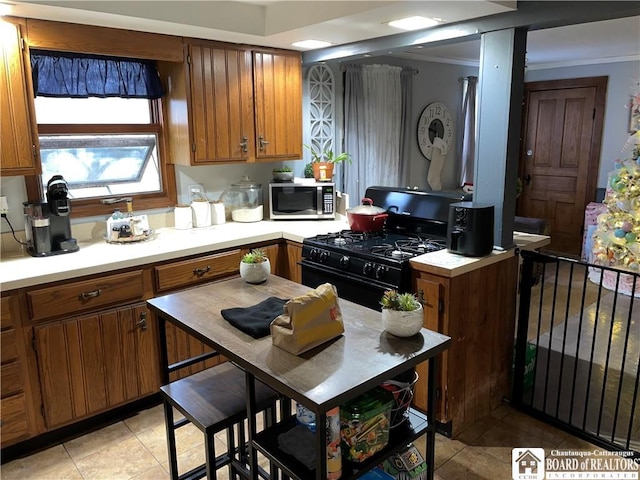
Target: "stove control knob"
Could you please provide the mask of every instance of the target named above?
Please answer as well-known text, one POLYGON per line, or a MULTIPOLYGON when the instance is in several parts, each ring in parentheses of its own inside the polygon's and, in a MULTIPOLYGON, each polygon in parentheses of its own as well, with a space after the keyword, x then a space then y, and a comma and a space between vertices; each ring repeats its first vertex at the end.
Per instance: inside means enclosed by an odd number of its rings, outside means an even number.
POLYGON ((319 250, 315 248, 312 248, 309 253, 309 256, 311 260, 317 260, 317 259, 319 255, 319 250))
POLYGON ((381 265, 380 265, 376 268, 375 273, 376 280, 377 279, 382 279, 385 275, 387 271, 387 268, 381 265))
POLYGON ((327 259, 328 261, 329 256, 328 252, 324 251, 321 251, 319 255, 319 262, 322 263, 326 263, 327 259))
POLYGON ((350 259, 348 256, 344 255, 345 256, 342 256, 339 262, 340 267, 344 269, 346 269, 348 268, 350 263, 350 259))
POLYGON ((363 267, 363 274, 367 276, 371 275, 373 271, 373 265, 371 262, 367 262, 363 267))

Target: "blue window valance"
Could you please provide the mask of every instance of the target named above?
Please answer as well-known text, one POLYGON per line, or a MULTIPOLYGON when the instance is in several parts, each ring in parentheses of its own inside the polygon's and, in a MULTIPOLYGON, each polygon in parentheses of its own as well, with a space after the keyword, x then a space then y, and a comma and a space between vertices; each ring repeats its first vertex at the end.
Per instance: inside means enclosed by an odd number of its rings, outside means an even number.
POLYGON ((71 53, 31 50, 31 62, 34 92, 34 96, 74 98, 105 97, 139 98, 156 99, 165 94, 154 61, 71 53))

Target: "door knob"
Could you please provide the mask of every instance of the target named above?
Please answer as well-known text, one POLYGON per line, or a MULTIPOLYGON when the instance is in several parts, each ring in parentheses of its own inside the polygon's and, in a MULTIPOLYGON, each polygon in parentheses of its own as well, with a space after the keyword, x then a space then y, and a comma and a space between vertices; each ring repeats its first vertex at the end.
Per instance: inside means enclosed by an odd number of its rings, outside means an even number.
POLYGON ((531 150, 527 150, 526 154, 527 156, 531 156, 533 155, 533 151, 531 150))

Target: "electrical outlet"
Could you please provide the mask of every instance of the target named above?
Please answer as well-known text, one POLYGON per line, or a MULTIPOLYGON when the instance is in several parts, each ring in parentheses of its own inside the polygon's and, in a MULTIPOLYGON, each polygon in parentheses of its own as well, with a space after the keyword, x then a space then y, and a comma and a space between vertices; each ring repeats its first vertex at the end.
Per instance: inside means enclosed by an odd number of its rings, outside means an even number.
POLYGON ((190 201, 194 201, 194 199, 198 199, 205 198, 205 191, 203 185, 198 184, 196 185, 190 185, 188 186, 189 192, 189 199, 190 201))
POLYGON ((1 196, 0 199, 0 214, 7 215, 9 210, 9 209, 6 196, 1 196))

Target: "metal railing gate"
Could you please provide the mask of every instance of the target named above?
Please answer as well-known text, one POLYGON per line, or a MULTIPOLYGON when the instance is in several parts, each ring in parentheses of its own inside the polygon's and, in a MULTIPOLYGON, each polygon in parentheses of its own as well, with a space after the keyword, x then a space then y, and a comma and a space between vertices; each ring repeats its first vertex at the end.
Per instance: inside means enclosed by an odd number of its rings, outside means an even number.
POLYGON ((606 449, 640 452, 639 364, 640 360, 640 275, 535 252, 523 251, 517 332, 514 365, 512 405, 544 421, 606 449))

